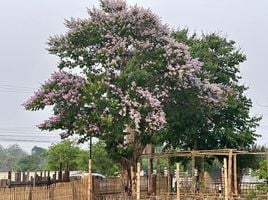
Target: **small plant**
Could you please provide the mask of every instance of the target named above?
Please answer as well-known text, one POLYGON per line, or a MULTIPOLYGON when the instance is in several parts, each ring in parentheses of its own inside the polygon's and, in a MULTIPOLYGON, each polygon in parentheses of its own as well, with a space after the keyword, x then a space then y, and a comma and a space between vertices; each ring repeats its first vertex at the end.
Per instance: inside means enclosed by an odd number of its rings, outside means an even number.
POLYGON ((267 184, 268 182, 268 168, 267 161, 265 160, 263 160, 259 162, 259 166, 258 170, 257 170, 252 174, 258 177, 260 179, 264 179, 267 184))
POLYGON ((256 198, 257 196, 255 191, 250 191, 247 195, 245 199, 248 200, 252 200, 256 198))

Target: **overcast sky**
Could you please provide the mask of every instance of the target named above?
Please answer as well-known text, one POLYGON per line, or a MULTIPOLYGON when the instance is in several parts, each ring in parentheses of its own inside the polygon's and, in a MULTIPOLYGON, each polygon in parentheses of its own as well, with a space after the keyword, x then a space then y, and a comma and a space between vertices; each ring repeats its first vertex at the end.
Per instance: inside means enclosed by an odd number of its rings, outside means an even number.
MULTIPOLYGON (((46 147, 50 144, 59 140, 56 134, 41 133, 35 126, 41 122, 49 116, 49 110, 37 112, 24 111, 21 105, 49 76, 56 68, 57 59, 54 55, 49 55, 46 50, 46 42, 49 36, 64 33, 65 29, 63 22, 71 17, 78 17, 82 18, 87 17, 86 7, 91 8, 93 5, 98 6, 98 0, 0 0, 0 7, 0 127, 0 145, 5 146, 9 144, 17 143, 28 150, 35 145, 46 147)), ((243 83, 249 87, 247 94, 253 101, 253 105, 252 114, 262 115, 263 119, 257 132, 264 136, 257 142, 261 144, 268 144, 268 96, 267 89, 268 85, 267 68, 268 46, 268 0, 233 0, 126 0, 131 4, 137 4, 151 9, 162 18, 163 22, 168 23, 171 28, 187 27, 192 31, 203 32, 207 33, 216 32, 221 33, 236 41, 238 45, 247 56, 247 61, 241 65, 241 70, 243 79, 243 83)))

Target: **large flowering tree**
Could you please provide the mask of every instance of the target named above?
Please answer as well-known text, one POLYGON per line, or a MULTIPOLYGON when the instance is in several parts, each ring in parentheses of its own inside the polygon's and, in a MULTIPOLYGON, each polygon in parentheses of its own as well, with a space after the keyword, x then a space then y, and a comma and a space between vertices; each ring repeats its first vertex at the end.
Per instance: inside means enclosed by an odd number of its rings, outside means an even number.
POLYGON ((123 169, 127 171, 130 179, 130 165, 136 171, 136 163, 145 146, 153 142, 155 136, 165 132, 165 127, 170 126, 167 122, 167 117, 173 111, 169 108, 184 109, 176 105, 188 104, 187 99, 192 98, 205 107, 223 105, 227 90, 221 84, 211 83, 205 78, 201 79, 202 65, 198 60, 191 57, 187 46, 177 42, 170 37, 170 31, 167 25, 161 23, 160 18, 148 10, 137 6, 129 7, 124 0, 100 0, 100 9, 94 8, 89 10, 89 19, 72 19, 65 22, 68 30, 64 35, 49 38, 49 52, 59 57, 58 71, 51 75, 51 77, 25 104, 26 110, 37 110, 42 109, 46 106, 53 106, 54 115, 38 126, 43 130, 50 130, 59 129, 64 131, 63 137, 75 135, 79 136, 80 143, 86 141, 92 136, 102 139, 106 144, 110 154, 118 158, 121 162, 123 169), (73 70, 82 72, 74 75, 73 70))

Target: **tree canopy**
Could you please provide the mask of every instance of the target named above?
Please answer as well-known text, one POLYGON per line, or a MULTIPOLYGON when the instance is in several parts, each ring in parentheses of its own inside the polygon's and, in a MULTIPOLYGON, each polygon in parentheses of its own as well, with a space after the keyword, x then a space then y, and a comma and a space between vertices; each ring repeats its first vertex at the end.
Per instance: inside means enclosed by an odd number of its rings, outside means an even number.
POLYGON ((27 155, 27 153, 17 145, 12 145, 5 148, 0 145, 0 171, 8 171, 14 169, 14 167, 17 161, 21 159, 26 157, 27 155))
MULTIPOLYGON (((176 118, 169 124, 173 124, 167 133, 169 133, 165 140, 169 144, 174 147, 180 146, 185 149, 205 149, 228 148, 236 148, 240 149, 247 148, 255 143, 257 137, 256 128, 261 118, 257 116, 250 116, 250 110, 252 107, 252 101, 244 94, 247 89, 242 83, 240 72, 240 64, 246 60, 246 56, 242 53, 240 49, 236 47, 235 42, 215 33, 209 34, 203 34, 198 37, 197 34, 189 34, 187 28, 173 32, 172 34, 176 41, 184 43, 189 46, 189 50, 192 56, 198 58, 203 64, 201 77, 207 78, 211 83, 222 84, 229 88, 231 92, 229 94, 225 106, 214 106, 209 109, 202 107, 201 105, 191 106, 187 108, 187 112, 182 112, 178 109, 172 113, 176 118), (181 134, 175 134, 176 132, 181 134)), ((190 102, 194 101, 193 98, 190 102)))
POLYGON ((28 155, 17 160, 13 168, 14 170, 23 171, 29 171, 42 170, 46 170, 47 164, 46 155, 46 149, 40 147, 34 146, 31 151, 31 155, 28 155))
MULTIPOLYGON (((59 170, 59 169, 61 163, 63 168, 68 167, 69 170, 88 171, 88 161, 90 156, 89 147, 85 149, 79 147, 76 143, 69 140, 64 140, 59 143, 51 145, 48 149, 46 153, 47 164, 48 166, 47 170, 59 170)), ((106 152, 105 144, 101 141, 92 144, 92 171, 98 173, 108 176, 112 176, 119 172, 118 166, 115 162, 108 154, 107 150, 106 152)))
POLYGON ((51 170, 59 170, 61 164, 63 168, 64 169, 73 170, 77 170, 77 165, 76 160, 80 152, 80 148, 72 142, 69 140, 64 140, 57 144, 52 144, 48 150, 47 150, 46 154, 48 162, 48 169, 51 170))
POLYGON ((210 83, 208 79, 201 78, 202 70, 202 63, 191 57, 188 47, 172 38, 168 26, 162 23, 159 18, 149 10, 134 6, 127 6, 125 1, 119 0, 101 0, 99 9, 95 8, 89 10, 89 19, 72 19, 65 22, 68 31, 63 35, 51 37, 48 43, 49 52, 58 56, 60 60, 58 65, 59 71, 55 72, 47 82, 24 104, 27 110, 37 110, 42 109, 46 106, 53 106, 54 115, 39 126, 43 130, 61 129, 65 131, 64 137, 76 134, 80 136, 81 143, 93 135, 105 141, 111 155, 136 160, 146 144, 152 143, 154 136, 164 131, 166 126, 174 126, 167 123, 167 115, 172 115, 172 109, 179 109, 184 112, 185 105, 189 108, 189 99, 196 99, 190 105, 194 110, 196 105, 206 108, 211 106, 222 105, 225 100, 228 89, 219 83, 210 83), (71 73, 78 68, 82 72, 78 75, 71 73))

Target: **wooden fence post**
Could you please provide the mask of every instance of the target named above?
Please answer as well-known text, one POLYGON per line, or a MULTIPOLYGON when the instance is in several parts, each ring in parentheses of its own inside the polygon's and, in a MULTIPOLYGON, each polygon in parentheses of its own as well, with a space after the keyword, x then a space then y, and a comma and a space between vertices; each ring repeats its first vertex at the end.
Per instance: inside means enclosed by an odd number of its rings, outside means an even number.
POLYGON ((60 163, 58 175, 58 181, 61 182, 62 182, 63 179, 61 178, 63 178, 62 173, 62 167, 63 163, 61 161, 60 163))
POLYGON ((228 185, 227 170, 227 160, 228 159, 224 158, 224 196, 225 200, 228 200, 228 185))
POLYGON ((34 174, 33 185, 34 188, 36 185, 37 172, 35 170, 34 174))
POLYGON ((92 200, 92 171, 91 173, 92 169, 92 164, 91 159, 89 159, 88 166, 88 200, 92 200))
POLYGON ((178 162, 176 165, 176 178, 177 188, 176 186, 177 192, 177 200, 180 200, 180 178, 179 180, 180 168, 179 170, 180 165, 178 162))
POLYGON ((140 200, 140 188, 141 184, 140 177, 140 169, 141 167, 139 161, 137 164, 137 176, 136 174, 137 178, 137 197, 136 195, 137 199, 138 200, 140 200))
POLYGON ((8 171, 8 187, 11 187, 12 179, 11 181, 12 177, 12 172, 10 171, 8 171))

